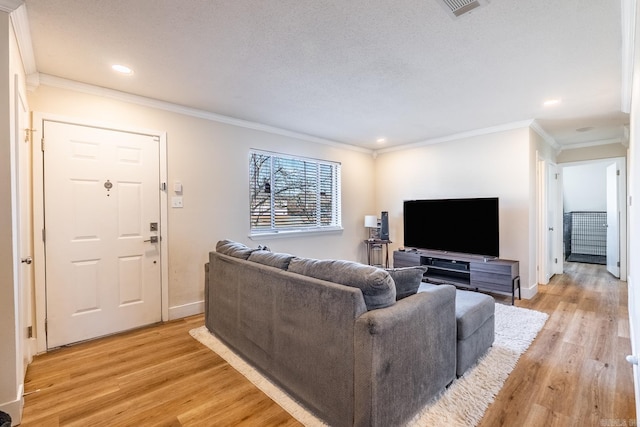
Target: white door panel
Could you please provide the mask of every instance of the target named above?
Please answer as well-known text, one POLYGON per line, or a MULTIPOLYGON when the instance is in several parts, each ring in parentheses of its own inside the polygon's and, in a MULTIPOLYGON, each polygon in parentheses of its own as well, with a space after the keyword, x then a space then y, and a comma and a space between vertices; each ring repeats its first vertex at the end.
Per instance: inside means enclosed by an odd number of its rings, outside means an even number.
POLYGON ((18 183, 17 194, 19 214, 17 219, 19 231, 18 250, 21 260, 21 265, 18 271, 20 290, 19 296, 20 330, 20 337, 22 349, 22 374, 26 374, 27 365, 31 362, 33 353, 31 346, 28 330, 33 326, 33 267, 32 263, 33 251, 33 235, 31 193, 32 184, 31 177, 31 145, 29 135, 30 130, 28 108, 16 75, 15 86, 15 109, 16 115, 15 134, 16 151, 18 158, 18 183))
POLYGON ((44 155, 48 348, 50 348, 161 321, 161 275, 159 244, 148 242, 150 236, 159 236, 159 232, 150 230, 150 223, 159 224, 159 148, 157 139, 151 136, 50 121, 44 123, 45 150, 44 155))
POLYGON ((618 196, 619 190, 618 175, 618 171, 616 163, 607 166, 606 173, 607 223, 606 226, 606 258, 607 270, 616 277, 620 278, 620 270, 619 263, 620 259, 619 238, 619 217, 618 196))
POLYGON ((556 203, 558 187, 558 169, 556 165, 552 163, 548 163, 546 189, 546 222, 548 234, 545 251, 547 255, 547 259, 545 265, 545 278, 547 283, 555 273, 555 266, 559 257, 556 251, 557 246, 556 243, 561 229, 557 225, 557 207, 556 203))

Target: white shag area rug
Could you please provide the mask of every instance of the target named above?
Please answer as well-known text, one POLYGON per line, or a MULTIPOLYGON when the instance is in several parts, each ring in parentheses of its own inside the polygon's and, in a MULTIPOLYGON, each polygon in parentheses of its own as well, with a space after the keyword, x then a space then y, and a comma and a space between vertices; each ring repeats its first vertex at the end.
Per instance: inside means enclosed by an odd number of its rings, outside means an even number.
MULTIPOLYGON (((546 322, 548 314, 536 311, 497 303, 495 309, 495 340, 493 345, 474 367, 467 371, 462 377, 457 379, 436 399, 427 405, 407 424, 412 427, 425 426, 458 426, 463 427, 474 426, 479 423, 488 407, 493 401, 522 354, 526 351, 546 322)), ((241 358, 202 326, 190 331, 191 336, 215 352, 295 418, 304 425, 312 427, 326 425, 241 358)))

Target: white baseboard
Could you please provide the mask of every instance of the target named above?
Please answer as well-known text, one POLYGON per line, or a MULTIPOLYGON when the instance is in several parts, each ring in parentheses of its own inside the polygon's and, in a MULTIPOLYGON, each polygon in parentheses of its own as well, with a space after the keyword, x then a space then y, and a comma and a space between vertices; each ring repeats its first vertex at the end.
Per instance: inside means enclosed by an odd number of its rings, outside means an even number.
POLYGON ((24 404, 24 396, 23 398, 24 387, 22 383, 18 390, 18 396, 15 401, 5 402, 0 404, 0 410, 6 413, 11 417, 12 425, 13 426, 19 425, 21 423, 22 415, 24 404))
MULTIPOLYGON (((524 299, 530 299, 534 297, 538 292, 538 284, 534 284, 532 287, 528 288, 521 288, 521 297, 524 299)), ((516 289, 516 293, 517 295, 517 291, 516 289)))
POLYGON ((169 320, 178 319, 194 315, 204 313, 204 300, 196 302, 175 306, 169 308, 169 320))

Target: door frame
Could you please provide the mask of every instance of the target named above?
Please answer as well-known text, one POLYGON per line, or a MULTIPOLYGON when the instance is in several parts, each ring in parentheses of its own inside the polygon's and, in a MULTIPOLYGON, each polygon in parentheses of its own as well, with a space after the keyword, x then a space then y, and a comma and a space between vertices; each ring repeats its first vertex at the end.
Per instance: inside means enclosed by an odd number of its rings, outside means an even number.
POLYGON ((564 167, 572 167, 593 164, 607 164, 616 163, 619 171, 618 201, 619 217, 619 245, 620 275, 619 280, 623 281, 627 281, 627 277, 628 271, 627 267, 628 257, 628 228, 627 217, 628 213, 627 198, 627 188, 628 184, 627 175, 627 161, 626 157, 614 157, 601 159, 559 163, 558 166, 563 174, 564 167))
POLYGON ((622 244, 620 237, 620 224, 621 218, 620 200, 620 167, 615 161, 606 166, 605 170, 606 180, 606 269, 614 276, 620 278, 621 274, 620 267, 621 261, 620 248, 622 244), (618 234, 617 243, 617 247, 608 240, 610 236, 614 236, 618 234), (616 265, 610 258, 610 253, 617 257, 618 264, 616 265), (615 206, 613 213, 609 208, 615 206), (613 177, 609 174, 612 172, 614 173, 613 177))
POLYGON ((562 223, 559 211, 561 204, 560 200, 561 176, 559 165, 542 157, 538 151, 536 172, 537 180, 537 227, 538 232, 537 239, 537 284, 547 284, 553 275, 563 273, 563 264, 560 259, 562 240, 562 223), (553 218, 550 222, 549 211, 554 211, 553 218), (548 263, 549 257, 554 258, 554 262, 548 263), (554 177, 549 176, 551 171, 555 171, 554 177))
POLYGON ((45 227, 44 198, 44 153, 41 148, 40 142, 43 138, 43 121, 54 121, 76 125, 86 126, 117 131, 135 133, 158 137, 159 141, 160 213, 160 237, 161 289, 161 318, 163 322, 169 320, 168 285, 168 233, 167 150, 167 143, 166 132, 93 121, 46 113, 33 112, 33 128, 35 132, 33 144, 33 182, 34 264, 36 323, 35 333, 38 353, 47 352, 46 319, 46 268, 45 243, 42 236, 45 227))
POLYGON ((17 243, 20 263, 18 264, 19 296, 18 312, 20 328, 20 345, 23 349, 23 370, 20 374, 24 377, 28 366, 37 350, 35 340, 27 333, 28 327, 33 327, 34 315, 33 297, 34 287, 34 271, 31 263, 25 264, 21 261, 25 257, 33 257, 32 193, 32 183, 33 179, 31 159, 32 155, 33 140, 30 128, 30 113, 26 97, 22 88, 19 77, 16 73, 14 77, 14 118, 16 170, 17 174, 16 204, 17 213, 16 217, 18 234, 17 243))

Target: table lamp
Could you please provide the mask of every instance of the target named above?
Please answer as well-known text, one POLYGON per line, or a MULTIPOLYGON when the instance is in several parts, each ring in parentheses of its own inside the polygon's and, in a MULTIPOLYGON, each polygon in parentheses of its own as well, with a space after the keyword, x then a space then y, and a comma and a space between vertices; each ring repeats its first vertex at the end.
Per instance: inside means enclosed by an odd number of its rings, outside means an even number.
POLYGON ((369 240, 375 240, 377 232, 378 226, 378 220, 376 215, 366 215, 364 219, 364 226, 369 229, 369 240))

